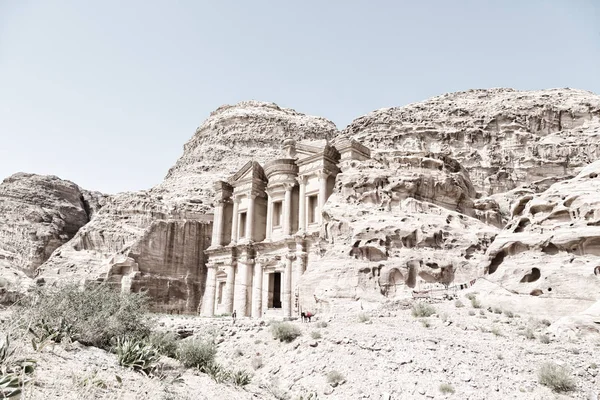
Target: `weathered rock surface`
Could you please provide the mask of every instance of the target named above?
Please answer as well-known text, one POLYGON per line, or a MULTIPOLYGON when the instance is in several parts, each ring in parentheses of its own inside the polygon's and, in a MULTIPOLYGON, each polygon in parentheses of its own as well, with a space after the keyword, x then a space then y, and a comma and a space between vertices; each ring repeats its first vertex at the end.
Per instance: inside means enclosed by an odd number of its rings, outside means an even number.
POLYGON ((0 214, 2 218, 0 225, 0 267, 12 267, 33 275, 38 267, 48 259, 53 251, 71 239, 91 218, 100 209, 105 197, 99 193, 85 191, 73 183, 53 176, 43 176, 31 174, 18 173, 4 180, 0 185, 0 214))
POLYGON ((44 276, 53 278, 88 279, 109 279, 114 282, 123 279, 126 286, 149 289, 156 301, 156 308, 176 311, 195 312, 202 297, 205 276, 204 255, 200 248, 210 240, 210 219, 206 215, 212 212, 213 182, 231 176, 250 159, 265 162, 281 155, 281 142, 285 137, 299 140, 328 139, 334 137, 338 130, 333 123, 322 118, 309 116, 269 103, 249 101, 232 106, 221 106, 198 128, 194 136, 184 147, 184 153, 161 184, 149 190, 113 196, 99 214, 66 245, 61 248, 42 268, 44 276))
POLYGON ((576 177, 556 183, 540 194, 525 194, 511 205, 512 219, 498 236, 488 250, 488 260, 482 265, 490 276, 486 278, 498 287, 491 292, 507 291, 528 298, 519 304, 535 312, 535 308, 550 309, 556 315, 568 316, 581 312, 587 315, 588 328, 600 331, 600 327, 592 322, 600 323, 600 255, 600 161, 596 161, 583 169, 576 177))
POLYGON ((326 220, 323 235, 326 240, 314 251, 325 255, 322 259, 310 264, 303 277, 299 292, 301 305, 319 310, 332 310, 340 303, 344 309, 352 302, 358 307, 372 307, 385 299, 411 296, 412 290, 444 290, 446 286, 467 282, 477 275, 477 264, 483 260, 485 251, 499 230, 499 214, 493 206, 486 210, 477 209, 473 199, 476 193, 465 170, 452 158, 435 154, 389 153, 381 152, 368 161, 358 162, 354 161, 342 166, 342 173, 337 176, 335 191, 325 208, 326 220))
POLYGON ((573 174, 580 168, 600 157, 600 96, 587 91, 570 89, 557 89, 534 91, 517 91, 510 89, 488 89, 445 94, 422 102, 400 107, 377 110, 355 120, 344 130, 345 134, 374 149, 391 149, 430 152, 445 152, 459 161, 468 170, 476 190, 490 194, 505 192, 522 184, 547 178, 573 174))

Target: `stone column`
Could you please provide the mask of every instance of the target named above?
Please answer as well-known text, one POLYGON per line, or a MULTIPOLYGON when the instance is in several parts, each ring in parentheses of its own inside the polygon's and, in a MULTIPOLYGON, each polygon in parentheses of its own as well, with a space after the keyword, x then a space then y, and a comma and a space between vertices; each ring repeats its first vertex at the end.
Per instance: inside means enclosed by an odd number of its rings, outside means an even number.
POLYGON ((249 273, 249 269, 248 260, 242 261, 238 260, 238 264, 236 277, 234 303, 234 309, 237 313, 237 317, 245 317, 247 312, 247 294, 249 273))
POLYGON ((283 277, 283 296, 282 300, 283 316, 288 319, 291 318, 292 302, 292 293, 291 289, 292 279, 292 268, 293 262, 295 258, 295 254, 286 254, 286 263, 284 272, 283 277))
MULTIPOLYGON (((298 241, 296 244, 296 259, 294 265, 292 286, 294 291, 294 298, 299 298, 300 294, 299 287, 299 282, 306 268, 307 254, 304 250, 303 242, 298 241)), ((295 312, 299 314, 300 310, 296 308, 300 305, 295 303, 295 312)))
POLYGON ((224 205, 225 205, 223 200, 217 200, 216 203, 213 222, 213 228, 211 246, 216 247, 222 245, 223 239, 224 211, 224 205))
POLYGON ((266 231, 266 239, 267 241, 271 240, 273 225, 272 226, 273 218, 273 201, 272 197, 269 193, 268 196, 267 212, 266 231))
POLYGON ((231 241, 232 245, 236 244, 238 240, 238 234, 239 212, 239 205, 240 201, 239 197, 235 196, 233 198, 233 213, 232 224, 231 241))
POLYGON ((306 176, 302 176, 297 178, 299 185, 299 210, 298 231, 303 233, 306 229, 306 184, 307 180, 306 176))
POLYGON ((252 293, 252 318, 258 318, 262 317, 262 297, 263 273, 262 262, 255 262, 254 269, 254 275, 252 293))
POLYGON ((318 198, 319 202, 319 211, 318 222, 322 224, 323 220, 322 213, 323 215, 323 209, 327 199, 327 179, 329 175, 327 172, 324 171, 319 173, 319 180, 320 186, 318 198))
POLYGON ((215 302, 216 286, 216 266, 208 266, 207 275, 207 282, 206 289, 204 297, 204 311, 203 315, 207 317, 213 317, 214 315, 215 302))
POLYGON ((254 219, 255 201, 256 195, 252 194, 249 194, 248 199, 248 205, 246 221, 246 229, 245 236, 247 240, 251 242, 253 240, 254 224, 254 219))
POLYGON ((283 232, 284 236, 291 236, 292 214, 292 194, 293 184, 284 184, 285 191, 283 217, 283 232))
POLYGON ((225 313, 233 313, 234 298, 235 278, 235 266, 233 264, 227 267, 227 274, 225 290, 225 313))

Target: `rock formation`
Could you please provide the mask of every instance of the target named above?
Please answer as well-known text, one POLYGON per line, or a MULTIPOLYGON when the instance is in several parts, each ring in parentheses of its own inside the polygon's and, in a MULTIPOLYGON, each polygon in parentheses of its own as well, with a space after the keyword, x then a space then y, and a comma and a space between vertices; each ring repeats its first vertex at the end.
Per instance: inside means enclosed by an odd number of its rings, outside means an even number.
POLYGON ((30 282, 28 278, 36 275, 38 267, 48 259, 53 251, 69 241, 99 210, 105 199, 100 193, 86 191, 71 182, 52 176, 43 176, 31 174, 18 173, 4 180, 0 185, 0 214, 2 218, 0 225, 0 292, 17 291, 30 282))
POLYGON ((212 203, 214 193, 212 183, 233 174, 251 159, 263 162, 281 155, 281 143, 285 137, 299 140, 330 139, 338 132, 335 125, 323 118, 309 116, 269 103, 249 101, 232 106, 223 106, 213 112, 184 147, 184 153, 161 184, 147 191, 120 194, 111 198, 92 222, 79 231, 72 241, 58 251, 42 268, 42 275, 50 279, 67 276, 72 279, 85 280, 107 279, 116 283, 120 282, 134 290, 148 289, 156 303, 154 308, 169 311, 196 312, 203 292, 206 270, 203 250, 210 244, 212 203))
POLYGON ((600 281, 600 161, 596 161, 585 168, 574 178, 555 183, 542 193, 524 193, 511 207, 512 218, 490 247, 487 254, 488 260, 482 264, 488 275, 487 279, 496 285, 492 292, 510 292, 516 295, 535 298, 520 302, 521 306, 533 311, 551 308, 555 315, 571 316, 578 313, 586 314, 586 310, 597 310, 589 313, 588 322, 600 321, 599 305, 600 281))
POLYGON ((402 107, 380 109, 355 120, 344 130, 345 134, 374 149, 390 149, 445 153, 452 156, 466 168, 477 190, 489 195, 510 190, 524 183, 528 183, 542 179, 573 174, 580 168, 600 157, 600 97, 590 92, 570 89, 557 89, 537 91, 517 91, 510 89, 489 89, 450 93, 421 102, 402 107))
POLYGON ((411 291, 433 290, 444 293, 447 287, 471 280, 477 273, 477 266, 484 258, 485 251, 498 232, 499 214, 495 209, 485 210, 476 209, 474 199, 476 193, 465 170, 454 160, 446 156, 397 152, 380 152, 371 160, 350 162, 344 165, 336 181, 335 192, 324 211, 327 222, 323 229, 321 246, 316 251, 321 253, 323 259, 309 265, 299 291, 300 301, 304 306, 321 311, 334 309, 339 302, 346 308, 351 301, 358 307, 381 302, 385 298, 393 299, 412 295, 411 291))
POLYGON ((198 312, 206 280, 205 249, 210 245, 214 182, 232 175, 251 159, 261 162, 283 157, 282 143, 287 137, 299 141, 346 138, 355 140, 372 149, 372 160, 347 162, 337 177, 333 196, 327 201, 319 245, 312 249, 321 259, 308 266, 299 295, 325 308, 347 299, 361 305, 393 298, 415 291, 436 290, 482 277, 487 269, 490 296, 499 287, 538 301, 540 307, 563 293, 569 303, 579 289, 585 292, 575 309, 593 305, 596 283, 587 274, 596 270, 598 202, 594 200, 594 166, 585 169, 588 164, 600 158, 600 96, 582 90, 558 89, 535 91, 492 89, 447 94, 408 106, 378 110, 357 119, 341 132, 327 119, 309 116, 273 104, 251 101, 219 108, 199 127, 162 183, 148 190, 105 197, 79 189, 76 185, 52 178, 17 175, 0 184, 0 213, 4 219, 0 233, 0 267, 11 267, 13 281, 27 277, 14 275, 15 267, 31 275, 37 274, 50 284, 57 280, 106 280, 126 290, 149 290, 157 309, 174 312, 198 312), (541 262, 545 266, 536 272, 531 264, 541 262), (561 262, 571 269, 555 267, 561 262))

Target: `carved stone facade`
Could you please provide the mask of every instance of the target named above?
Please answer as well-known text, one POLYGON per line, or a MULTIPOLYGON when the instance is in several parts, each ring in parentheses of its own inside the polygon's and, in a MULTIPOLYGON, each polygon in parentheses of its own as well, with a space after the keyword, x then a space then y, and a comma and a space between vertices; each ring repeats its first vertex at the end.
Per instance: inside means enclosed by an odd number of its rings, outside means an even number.
POLYGON ((348 160, 362 160, 370 158, 370 150, 356 142, 343 138, 333 144, 297 143, 290 139, 284 141, 285 158, 271 161, 262 166, 254 161, 250 161, 227 181, 217 181, 214 186, 216 193, 212 241, 211 247, 205 251, 208 257, 206 289, 204 294, 202 314, 208 316, 236 311, 238 317, 279 317, 288 318, 302 311, 298 289, 300 279, 313 256, 322 223, 322 209, 328 197, 332 194, 336 175, 340 172, 339 163, 348 160))

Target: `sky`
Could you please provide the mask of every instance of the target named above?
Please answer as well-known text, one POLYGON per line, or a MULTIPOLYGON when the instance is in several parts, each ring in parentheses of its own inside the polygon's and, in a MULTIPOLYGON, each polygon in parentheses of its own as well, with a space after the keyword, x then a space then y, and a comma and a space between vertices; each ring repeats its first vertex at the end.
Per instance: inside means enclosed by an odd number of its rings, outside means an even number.
POLYGON ((227 1, 125 0, 0 0, 0 180, 18 171, 60 176, 85 188, 109 193, 145 189, 160 183, 200 124, 219 106, 251 99, 274 102, 307 114, 323 116, 335 122, 340 130, 356 118, 378 108, 406 105, 448 92, 477 88, 506 87, 525 90, 570 87, 600 93, 600 0, 427 0, 227 1))

